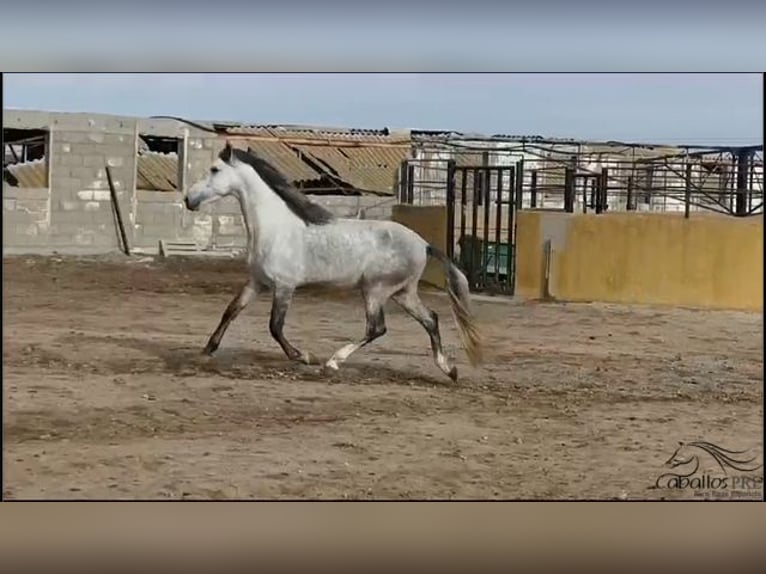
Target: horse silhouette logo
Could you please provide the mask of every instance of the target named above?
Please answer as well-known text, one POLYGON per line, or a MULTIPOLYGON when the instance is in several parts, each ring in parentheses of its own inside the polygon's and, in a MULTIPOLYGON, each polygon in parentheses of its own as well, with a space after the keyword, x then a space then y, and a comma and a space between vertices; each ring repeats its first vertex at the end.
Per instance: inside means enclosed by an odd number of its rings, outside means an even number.
MULTIPOLYGON (((661 475, 656 479, 655 488, 682 488, 689 487, 697 489, 703 488, 720 489, 729 487, 730 470, 747 473, 756 471, 762 467, 762 463, 756 463, 757 455, 747 458, 747 450, 739 451, 729 450, 706 441, 694 441, 687 443, 681 442, 664 465, 672 470, 661 475), (712 476, 705 474, 694 476, 701 467, 701 459, 706 455, 711 458, 720 468, 724 476, 712 476)), ((741 479, 733 480, 735 484, 762 484, 762 476, 747 483, 741 479)))

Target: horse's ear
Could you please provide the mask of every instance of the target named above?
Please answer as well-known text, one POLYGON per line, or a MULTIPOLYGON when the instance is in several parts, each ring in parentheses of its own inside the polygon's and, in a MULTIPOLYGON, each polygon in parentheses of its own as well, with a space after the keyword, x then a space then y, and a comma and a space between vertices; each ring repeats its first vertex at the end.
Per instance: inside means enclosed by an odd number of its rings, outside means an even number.
POLYGON ((232 148, 231 143, 227 138, 225 145, 220 154, 220 159, 227 163, 231 160, 232 152, 232 148))

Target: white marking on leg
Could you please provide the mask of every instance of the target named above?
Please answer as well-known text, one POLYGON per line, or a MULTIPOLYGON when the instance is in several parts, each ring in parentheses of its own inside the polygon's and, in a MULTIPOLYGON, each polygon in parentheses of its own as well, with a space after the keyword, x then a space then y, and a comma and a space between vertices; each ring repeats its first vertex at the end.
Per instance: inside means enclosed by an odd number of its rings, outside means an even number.
POLYGON ((339 364, 343 362, 354 352, 361 346, 359 343, 349 343, 336 351, 330 359, 326 362, 326 366, 338 370, 339 364))
POLYGON ((339 370, 339 367, 337 363, 336 363, 334 359, 329 359, 325 364, 325 366, 334 370, 339 370))
POLYGON ((449 374, 451 367, 448 360, 442 352, 438 352, 436 355, 435 360, 438 366, 444 373, 449 374))

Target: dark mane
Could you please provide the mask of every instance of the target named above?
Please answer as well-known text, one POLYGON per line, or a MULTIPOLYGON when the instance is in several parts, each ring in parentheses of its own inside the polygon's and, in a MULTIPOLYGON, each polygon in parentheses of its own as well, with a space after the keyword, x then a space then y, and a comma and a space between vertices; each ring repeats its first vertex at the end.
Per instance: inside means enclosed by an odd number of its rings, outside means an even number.
POLYGON ((333 214, 323 207, 311 201, 290 183, 285 176, 270 163, 251 150, 245 151, 228 145, 219 153, 219 158, 230 164, 232 155, 238 160, 252 167, 264 181, 284 202, 292 212, 308 225, 321 225, 329 223, 335 219, 333 214))

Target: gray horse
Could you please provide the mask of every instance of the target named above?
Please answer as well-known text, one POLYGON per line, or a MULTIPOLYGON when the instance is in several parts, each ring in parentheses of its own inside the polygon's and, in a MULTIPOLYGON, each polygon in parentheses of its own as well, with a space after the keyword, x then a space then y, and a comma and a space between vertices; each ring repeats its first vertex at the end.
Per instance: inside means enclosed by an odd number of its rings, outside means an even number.
POLYGON ((418 294, 418 284, 430 256, 442 262, 447 277, 449 301, 463 346, 472 365, 478 365, 482 358, 481 338, 470 310, 468 283, 463 273, 442 253, 412 230, 395 222, 338 218, 294 188, 276 168, 252 151, 235 148, 228 141, 205 177, 192 185, 185 198, 186 207, 194 212, 204 204, 232 194, 240 204, 247 233, 247 249, 250 278, 226 309, 217 328, 208 342, 204 352, 211 354, 216 351, 228 326, 258 293, 272 292, 270 331, 289 359, 310 364, 317 362, 312 355, 291 345, 283 334, 285 316, 296 288, 304 286, 328 286, 341 289, 360 288, 366 306, 366 332, 364 337, 340 348, 325 363, 325 367, 336 370, 352 353, 387 333, 383 308, 390 297, 427 330, 435 364, 453 380, 457 381, 457 368, 450 365, 443 352, 437 314, 423 304, 418 294))

